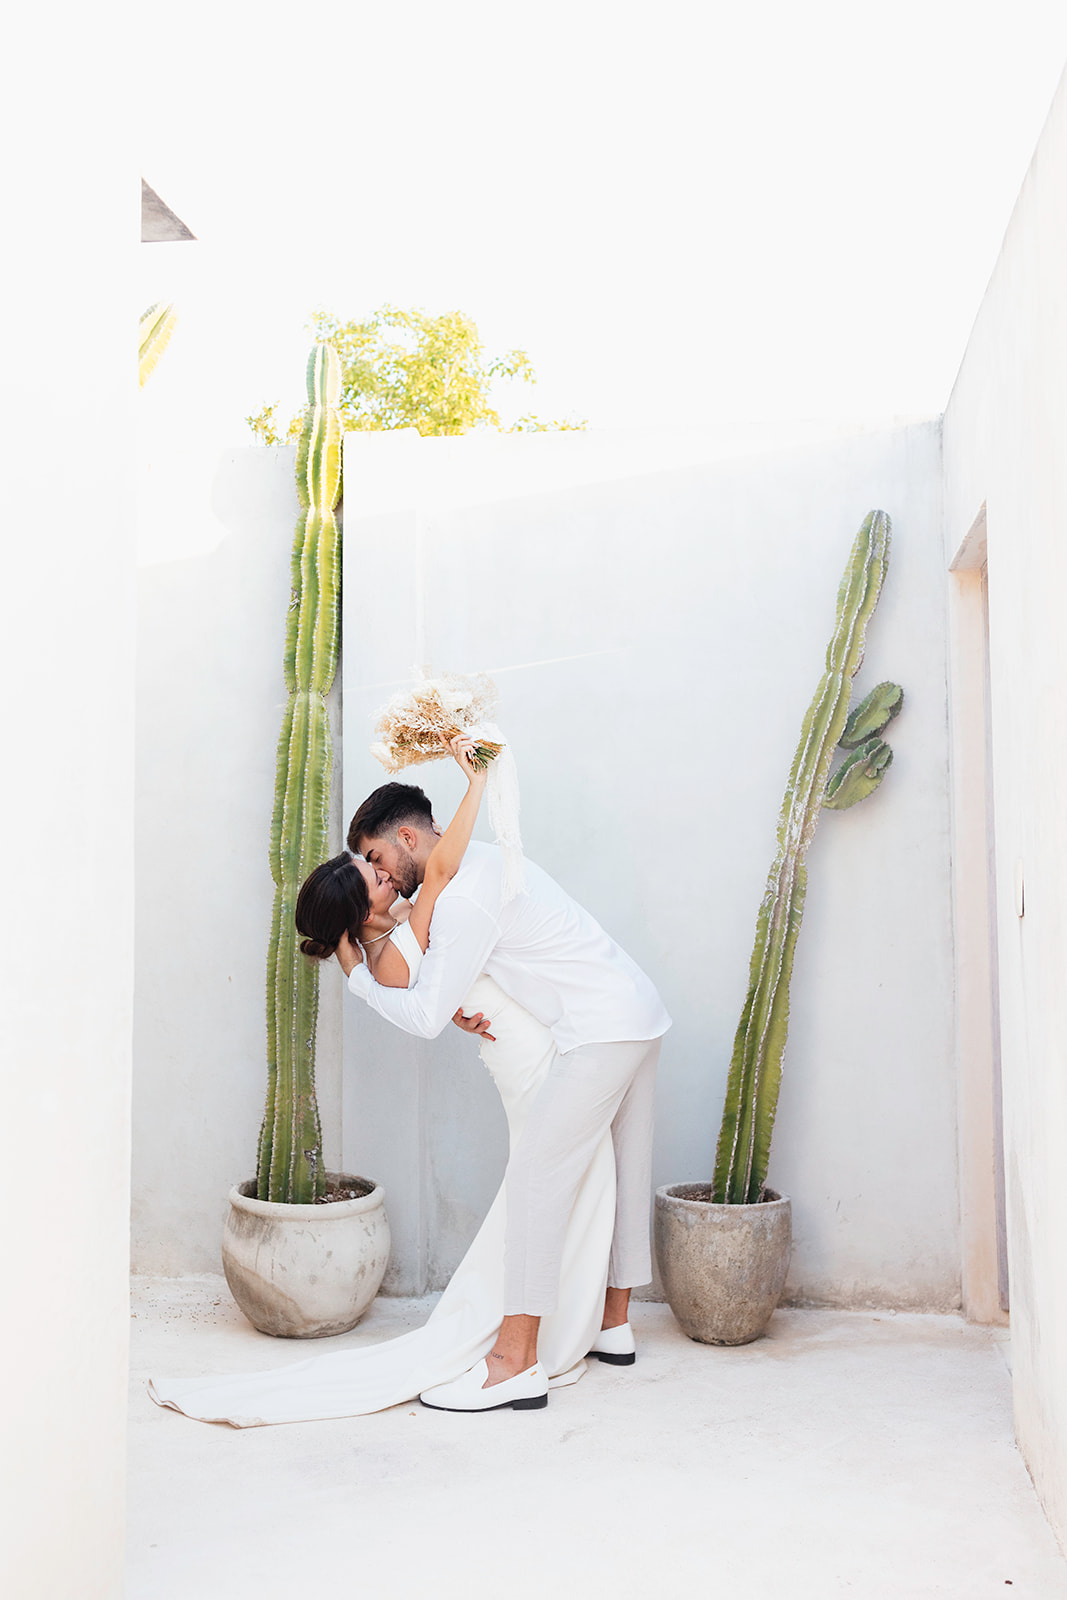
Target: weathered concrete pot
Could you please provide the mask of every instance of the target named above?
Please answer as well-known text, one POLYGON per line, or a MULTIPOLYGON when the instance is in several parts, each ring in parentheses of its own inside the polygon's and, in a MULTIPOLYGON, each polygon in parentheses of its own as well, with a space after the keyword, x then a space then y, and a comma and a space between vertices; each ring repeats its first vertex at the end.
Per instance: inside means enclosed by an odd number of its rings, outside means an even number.
POLYGON ((709 1193, 707 1184, 682 1184, 658 1188, 655 1197, 655 1244, 660 1273, 670 1307, 684 1332, 695 1341, 723 1345, 740 1345, 757 1339, 764 1331, 784 1289, 791 1249, 791 1203, 770 1190, 762 1203, 741 1205, 716 1204, 700 1197, 709 1193))
POLYGON ((256 1199, 254 1179, 230 1189, 230 1211, 224 1231, 222 1254, 227 1283, 240 1309, 258 1331, 285 1338, 318 1338, 346 1332, 355 1326, 378 1292, 389 1257, 390 1235, 381 1186, 362 1178, 329 1173, 330 1181, 365 1192, 353 1200, 295 1206, 256 1199))

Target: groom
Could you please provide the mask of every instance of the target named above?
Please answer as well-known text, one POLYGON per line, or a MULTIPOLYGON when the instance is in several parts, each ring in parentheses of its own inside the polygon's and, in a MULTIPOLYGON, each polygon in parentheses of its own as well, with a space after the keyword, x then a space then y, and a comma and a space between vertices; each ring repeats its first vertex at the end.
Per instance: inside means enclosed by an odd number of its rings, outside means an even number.
MULTIPOLYGON (((540 1318, 555 1310, 564 1237, 574 1198, 596 1146, 610 1126, 615 1152, 618 1196, 602 1331, 593 1351, 621 1364, 634 1359, 627 1309, 631 1288, 651 1280, 648 1222, 654 1080, 661 1038, 671 1021, 651 981, 590 916, 535 864, 525 861, 525 891, 504 903, 502 852, 475 841, 434 907, 430 944, 412 989, 383 988, 373 980, 356 947, 344 938, 337 952, 351 989, 389 1021, 418 1037, 435 1038, 452 1019, 471 1032, 485 1032, 483 1017, 463 1018, 460 1004, 475 978, 484 971, 551 1031, 559 1052, 507 1167, 506 1313, 489 1357, 461 1378, 425 1393, 426 1404, 449 1410, 533 1409, 547 1404, 548 1378, 536 1355, 540 1318)), ((389 783, 375 790, 358 809, 348 830, 348 848, 388 876, 398 895, 411 898, 439 836, 427 795, 413 784, 389 783)))

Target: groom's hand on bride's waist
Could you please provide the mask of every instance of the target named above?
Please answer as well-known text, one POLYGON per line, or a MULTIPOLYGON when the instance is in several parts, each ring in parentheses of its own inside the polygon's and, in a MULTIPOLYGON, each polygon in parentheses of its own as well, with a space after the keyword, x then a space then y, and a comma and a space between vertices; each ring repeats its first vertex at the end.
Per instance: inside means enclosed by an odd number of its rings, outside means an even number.
POLYGON ((495 1037, 488 1030, 490 1025, 489 1020, 480 1012, 469 1017, 464 1015, 461 1007, 453 1014, 452 1021, 465 1032, 479 1035, 495 1043, 495 1037))

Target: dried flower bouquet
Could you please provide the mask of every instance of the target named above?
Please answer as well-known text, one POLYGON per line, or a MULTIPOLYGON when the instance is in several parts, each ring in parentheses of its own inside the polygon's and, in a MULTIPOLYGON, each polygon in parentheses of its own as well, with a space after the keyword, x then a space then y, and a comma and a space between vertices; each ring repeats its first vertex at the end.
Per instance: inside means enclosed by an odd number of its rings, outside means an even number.
POLYGON ((502 884, 504 904, 524 890, 525 882, 519 819, 520 800, 516 767, 511 748, 491 719, 497 700, 496 686, 486 674, 431 676, 425 668, 424 675, 412 688, 394 696, 377 715, 375 730, 379 740, 371 746, 371 753, 391 774, 418 763, 439 760, 449 755, 448 741, 461 732, 475 740, 474 759, 483 770, 488 767, 487 795, 490 826, 502 851, 504 866, 502 884))
POLYGON ((479 725, 489 721, 497 701, 497 691, 491 679, 483 673, 467 677, 457 675, 425 676, 409 690, 396 694, 378 714, 374 731, 380 740, 371 746, 371 754, 391 773, 415 764, 439 760, 449 754, 448 742, 459 733, 473 733, 477 740, 472 760, 483 771, 500 753, 504 744, 478 736, 479 725))

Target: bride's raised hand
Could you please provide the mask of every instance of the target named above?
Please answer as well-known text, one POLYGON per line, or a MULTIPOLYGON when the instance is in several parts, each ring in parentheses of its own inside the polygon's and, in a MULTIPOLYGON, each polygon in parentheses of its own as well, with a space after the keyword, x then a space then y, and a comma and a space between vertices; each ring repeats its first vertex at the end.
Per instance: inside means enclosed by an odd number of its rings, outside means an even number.
POLYGON ((457 733, 447 742, 450 752, 468 779, 468 788, 444 834, 438 841, 426 861, 420 894, 409 919, 409 926, 424 952, 428 947, 430 921, 437 898, 444 886, 456 876, 472 836, 473 829, 484 794, 486 774, 471 757, 477 746, 476 741, 462 733, 457 733))
POLYGON ((486 780, 486 769, 474 763, 473 754, 477 747, 476 741, 461 733, 449 740, 449 750, 471 784, 484 784, 486 780))

